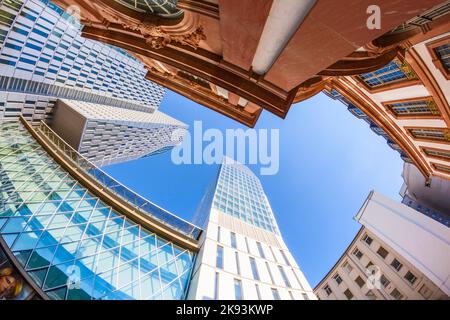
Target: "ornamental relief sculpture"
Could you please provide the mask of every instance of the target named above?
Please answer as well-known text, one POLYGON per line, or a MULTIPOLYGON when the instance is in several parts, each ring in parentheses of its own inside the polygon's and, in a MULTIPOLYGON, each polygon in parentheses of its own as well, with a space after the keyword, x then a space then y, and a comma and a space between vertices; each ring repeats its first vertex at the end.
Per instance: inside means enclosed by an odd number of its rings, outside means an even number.
POLYGON ((144 22, 136 25, 129 25, 122 22, 122 27, 126 29, 140 32, 142 36, 146 39, 146 43, 154 49, 160 49, 166 46, 171 43, 176 43, 189 46, 194 49, 198 49, 200 41, 206 40, 206 36, 201 25, 196 28, 193 32, 181 34, 175 34, 169 33, 159 26, 152 23, 144 22))

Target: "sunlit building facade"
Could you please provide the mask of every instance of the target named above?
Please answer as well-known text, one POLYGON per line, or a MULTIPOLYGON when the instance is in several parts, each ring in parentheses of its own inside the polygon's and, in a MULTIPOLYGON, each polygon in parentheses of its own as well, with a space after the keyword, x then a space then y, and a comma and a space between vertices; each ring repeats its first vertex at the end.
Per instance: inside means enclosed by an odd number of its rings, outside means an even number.
POLYGON ((145 299, 185 299, 197 245, 197 240, 201 230, 153 204, 120 184, 71 149, 44 124, 34 128, 22 118, 22 122, 3 122, 0 126, 0 261, 1 277, 7 277, 10 287, 0 292, 0 297, 10 299, 47 299, 64 300, 81 299, 85 300, 102 299, 114 300, 145 299))
POLYGON ((157 110, 151 113, 73 100, 58 100, 52 119, 49 123, 50 127, 76 150, 85 157, 99 166, 103 166, 133 160, 168 151, 182 141, 188 126, 181 122, 157 110))
POLYGON ((164 95, 164 88, 145 79, 145 66, 125 51, 102 43, 86 39, 81 36, 80 25, 76 20, 51 2, 46 0, 12 0, 0 2, 0 95, 0 119, 18 119, 20 114, 35 122, 51 118, 53 108, 58 98, 71 99, 147 112, 158 109, 164 95))
POLYGON ((450 229, 442 223, 404 204, 399 203, 376 192, 371 192, 355 218, 361 224, 361 228, 347 249, 327 274, 313 290, 320 300, 437 300, 450 298, 450 284, 449 280, 450 260, 450 246, 448 242, 450 238, 450 229))
POLYGON ((292 300, 301 300, 316 299, 308 283, 282 238, 273 213, 260 181, 256 175, 247 167, 226 158, 220 167, 218 175, 213 181, 204 197, 194 220, 196 224, 203 227, 205 231, 201 239, 201 249, 197 258, 189 291, 188 298, 200 300, 207 299, 220 300, 224 299, 247 300, 275 300, 279 299, 292 300))

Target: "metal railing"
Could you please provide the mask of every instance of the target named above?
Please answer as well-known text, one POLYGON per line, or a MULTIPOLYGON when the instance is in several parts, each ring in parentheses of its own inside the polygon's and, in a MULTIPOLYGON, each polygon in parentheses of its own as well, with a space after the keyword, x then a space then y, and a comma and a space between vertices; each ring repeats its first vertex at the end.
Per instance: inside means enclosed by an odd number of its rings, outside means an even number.
POLYGON ((88 174, 92 178, 138 210, 152 217, 158 221, 176 230, 193 239, 198 240, 201 234, 202 229, 160 207, 131 190, 113 178, 87 159, 80 154, 73 148, 64 141, 64 140, 42 121, 41 121, 38 128, 57 148, 70 158, 77 168, 88 174))

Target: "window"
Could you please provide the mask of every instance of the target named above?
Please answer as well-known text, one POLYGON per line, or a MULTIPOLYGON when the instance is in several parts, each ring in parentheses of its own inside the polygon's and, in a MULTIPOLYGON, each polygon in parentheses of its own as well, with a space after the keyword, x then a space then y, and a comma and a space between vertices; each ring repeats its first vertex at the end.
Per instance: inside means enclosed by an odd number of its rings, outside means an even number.
POLYGON ((217 233, 217 242, 220 242, 221 240, 221 228, 222 227, 218 226, 217 233))
POLYGON ((366 233, 362 239, 364 242, 370 246, 373 241, 373 240, 370 236, 369 237, 366 233))
POLYGON ((360 288, 361 288, 365 285, 365 281, 359 276, 355 279, 356 284, 357 283, 360 288))
POLYGON ((267 269, 271 280, 272 284, 275 284, 273 276, 269 265, 268 262, 265 262, 266 266, 267 269))
POLYGON ((366 293, 366 297, 370 300, 376 300, 377 298, 377 297, 373 291, 371 290, 370 290, 366 293))
POLYGON ((403 297, 403 295, 395 288, 394 288, 391 293, 390 295, 395 299, 397 300, 401 300, 403 297))
POLYGON ((384 288, 389 287, 387 286, 391 283, 390 282, 384 275, 381 275, 380 279, 380 283, 382 284, 384 288))
POLYGON ((303 299, 305 300, 309 300, 309 298, 307 294, 306 293, 302 293, 303 299))
POLYGON ((402 62, 397 58, 392 61, 382 68, 375 71, 359 75, 358 78, 367 86, 371 88, 377 88, 392 83, 396 83, 404 81, 416 79, 416 77, 414 73, 408 64, 402 62))
POLYGON ((259 286, 258 284, 255 284, 256 291, 258 299, 259 300, 261 300, 261 296, 259 286))
POLYGON ((282 250, 280 250, 281 253, 286 264, 287 265, 291 266, 290 265, 290 263, 284 251, 282 250))
POLYGON ((284 282, 286 286, 290 288, 291 286, 291 285, 284 270, 282 266, 278 266, 279 271, 284 282))
POLYGON ((392 102, 384 104, 386 108, 390 111, 396 116, 400 117, 413 116, 440 116, 439 110, 436 104, 433 99, 429 98, 425 98, 421 99, 417 99, 398 102, 392 102))
POLYGON ((215 274, 215 284, 214 299, 217 300, 218 300, 219 286, 219 274, 217 271, 215 274))
POLYGON ((444 172, 448 174, 450 173, 450 167, 448 166, 443 165, 434 163, 432 163, 433 168, 439 171, 444 172))
POLYGON ((256 263, 255 259, 252 257, 248 258, 250 259, 250 263, 253 276, 254 280, 258 280, 259 281, 260 279, 256 263))
POLYGON ((356 257, 356 258, 361 259, 361 258, 363 255, 363 253, 357 248, 355 248, 354 252, 353 250, 353 255, 357 256, 356 257))
POLYGON ((445 160, 450 160, 450 151, 441 150, 437 149, 423 148, 423 150, 425 153, 427 155, 431 157, 438 158, 445 160))
POLYGON ((271 289, 274 300, 280 300, 280 296, 278 290, 275 288, 273 288, 271 289))
POLYGON ((257 245, 260 257, 264 259, 266 258, 261 244, 260 242, 257 242, 257 245))
POLYGON ((411 285, 414 284, 417 279, 417 278, 412 272, 408 271, 404 277, 411 285))
POLYGON ((392 262, 391 261, 391 266, 398 271, 400 271, 402 267, 402 263, 401 263, 396 259, 394 258, 392 262))
POLYGON ((223 269, 223 247, 221 246, 217 246, 216 259, 216 267, 222 269, 223 269))
POLYGON ((353 296, 352 292, 348 289, 347 288, 344 292, 344 295, 348 298, 346 299, 350 300, 354 297, 353 296))
POLYGON ((344 261, 343 267, 349 274, 353 269, 353 268, 347 260, 345 263, 344 261))
POLYGON ((343 281, 339 274, 336 273, 333 277, 333 278, 336 282, 338 285, 343 281))
POLYGON ((241 275, 239 274, 241 274, 240 268, 239 255, 237 251, 236 250, 235 255, 236 266, 237 274, 241 275))
POLYGON ((251 253, 250 250, 248 240, 246 236, 245 238, 246 248, 248 253, 250 254, 251 253))
POLYGON ((233 232, 231 232, 230 235, 231 247, 235 249, 237 248, 236 239, 236 234, 233 232))
POLYGON ((450 134, 446 131, 443 129, 421 128, 409 128, 408 131, 414 138, 421 139, 425 139, 435 141, 441 141, 446 142, 450 141, 450 134))
POLYGON ((235 297, 236 300, 241 300, 243 299, 242 290, 242 284, 241 280, 237 279, 234 279, 235 297))
POLYGON ((332 290, 331 289, 327 284, 323 289, 328 296, 332 293, 332 290))
POLYGON ((432 293, 432 292, 425 284, 420 288, 419 292, 425 299, 429 299, 431 297, 432 293))
POLYGON ((367 269, 373 265, 375 265, 370 261, 369 261, 366 266, 366 270, 367 269))
POLYGON ((295 300, 295 299, 291 291, 288 291, 289 295, 291 299, 291 300, 295 300))
POLYGON ((449 73, 450 65, 450 45, 449 43, 436 47, 434 50, 436 53, 445 69, 446 69, 447 73, 449 73))
POLYGON ((383 259, 386 258, 387 254, 388 256, 388 251, 381 246, 380 246, 378 250, 377 251, 377 252, 383 259))

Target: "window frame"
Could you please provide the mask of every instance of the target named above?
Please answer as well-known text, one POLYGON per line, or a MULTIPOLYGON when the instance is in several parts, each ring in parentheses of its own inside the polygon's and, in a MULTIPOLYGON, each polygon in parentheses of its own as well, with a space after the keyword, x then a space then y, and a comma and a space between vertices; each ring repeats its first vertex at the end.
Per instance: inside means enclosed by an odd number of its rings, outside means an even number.
POLYGON ((450 35, 443 37, 433 41, 427 43, 426 46, 429 53, 431 55, 432 61, 436 68, 439 70, 446 80, 450 80, 450 71, 446 69, 447 68, 443 65, 442 61, 435 51, 436 48, 446 44, 450 44, 450 35))

